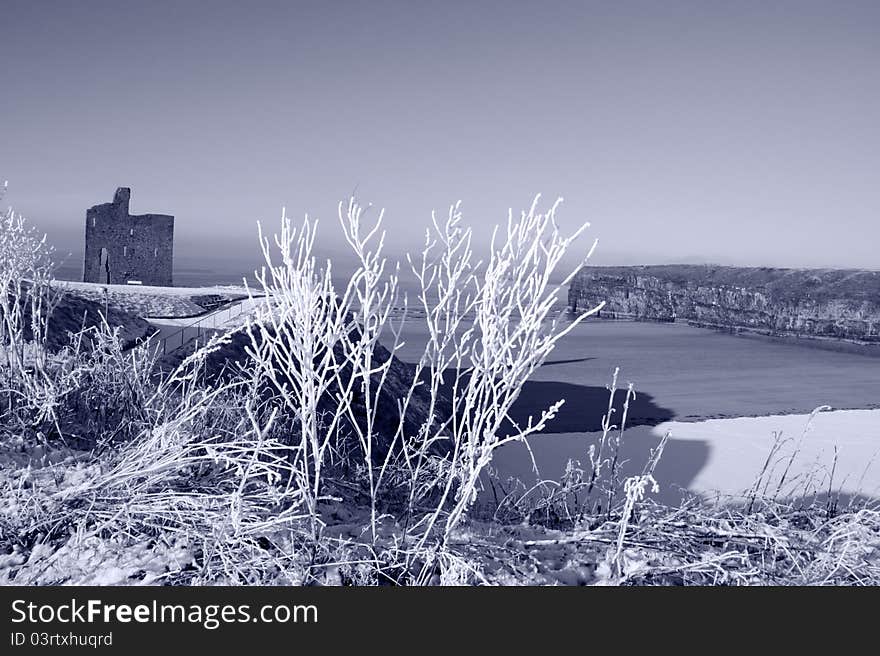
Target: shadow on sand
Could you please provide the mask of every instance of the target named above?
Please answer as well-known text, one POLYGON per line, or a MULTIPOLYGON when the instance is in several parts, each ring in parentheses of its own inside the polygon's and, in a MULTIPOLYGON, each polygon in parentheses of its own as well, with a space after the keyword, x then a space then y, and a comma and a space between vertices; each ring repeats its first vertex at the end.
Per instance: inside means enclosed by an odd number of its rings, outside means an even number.
MULTIPOLYGON (((560 481, 570 460, 588 474, 590 469, 589 450, 594 444, 597 448, 601 433, 537 434, 528 439, 529 447, 520 443, 507 445, 496 452, 492 463, 496 479, 502 482, 514 477, 527 487, 541 480, 560 481), (536 464, 538 473, 533 469, 536 464)), ((706 442, 697 440, 679 440, 670 437, 653 475, 660 485, 659 493, 649 495, 660 503, 676 505, 686 496, 686 492, 708 461, 711 448, 706 442)), ((625 432, 621 441, 619 479, 641 474, 661 438, 647 426, 633 427, 625 432)), ((611 457, 607 450, 603 455, 611 457)))
MULTIPOLYGON (((576 461, 581 468, 589 469, 589 445, 599 443, 603 415, 608 412, 609 392, 607 388, 554 381, 526 381, 510 413, 510 420, 520 426, 526 426, 530 417, 537 421, 543 411, 561 399, 566 401, 543 431, 529 438, 530 449, 519 443, 510 444, 498 450, 492 459, 497 480, 517 479, 528 488, 538 480, 560 480, 570 459, 576 461), (539 477, 534 470, 534 464, 538 467, 539 477)), ((637 391, 628 408, 626 425, 619 456, 621 460, 620 476, 625 477, 640 473, 661 439, 651 431, 652 427, 675 418, 674 412, 655 403, 652 394, 637 391)), ((688 488, 709 460, 710 446, 705 442, 697 440, 677 440, 673 437, 668 441, 661 459, 655 470, 655 478, 662 483, 660 493, 652 498, 663 503, 678 504, 688 488)), ((612 424, 620 424, 626 392, 618 389, 613 404, 612 424)), ((442 391, 446 398, 451 398, 451 384, 456 372, 451 370, 446 378, 447 384, 442 391)), ((514 426, 510 424, 502 427, 502 432, 511 433, 514 426)))
MULTIPOLYGON (((570 458, 588 469, 590 445, 598 447, 603 416, 608 412, 609 392, 607 388, 552 381, 527 381, 511 411, 511 420, 525 426, 530 416, 536 417, 551 404, 561 399, 566 399, 557 415, 542 432, 530 438, 531 455, 525 445, 513 444, 499 452, 493 461, 500 477, 513 476, 528 484, 537 480, 532 463, 532 455, 542 479, 560 480, 570 458)), ((675 418, 674 412, 655 403, 652 394, 636 391, 636 397, 630 400, 626 423, 627 428, 620 442, 620 477, 640 474, 661 439, 650 430, 655 426, 675 418)), ((710 447, 706 442, 694 440, 676 440, 673 436, 668 441, 654 475, 662 483, 659 494, 652 496, 662 503, 677 504, 707 462, 710 454, 710 447)), ((617 390, 610 423, 619 425, 622 417, 626 390, 617 390)))

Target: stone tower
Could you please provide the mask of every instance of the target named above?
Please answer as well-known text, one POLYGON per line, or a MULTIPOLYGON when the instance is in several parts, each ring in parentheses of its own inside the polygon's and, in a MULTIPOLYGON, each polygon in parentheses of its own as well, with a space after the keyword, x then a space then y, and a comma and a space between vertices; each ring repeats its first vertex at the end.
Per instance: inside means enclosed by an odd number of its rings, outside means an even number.
POLYGON ((86 211, 85 249, 83 281, 106 284, 125 284, 131 281, 138 281, 145 285, 172 286, 172 265, 174 216, 158 214, 129 215, 130 188, 121 187, 116 190, 113 202, 96 205, 86 211))

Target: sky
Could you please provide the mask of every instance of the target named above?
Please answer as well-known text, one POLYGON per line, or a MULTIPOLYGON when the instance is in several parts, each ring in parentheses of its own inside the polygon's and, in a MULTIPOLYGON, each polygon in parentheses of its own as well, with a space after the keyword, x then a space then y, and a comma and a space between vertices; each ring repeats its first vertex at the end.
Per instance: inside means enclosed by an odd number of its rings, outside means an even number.
POLYGON ((315 216, 321 221, 319 240, 330 252, 340 247, 335 206, 354 192, 362 202, 384 207, 390 254, 419 248, 433 208, 442 215, 458 199, 481 245, 511 207, 519 211, 540 191, 548 203, 562 195, 559 223, 565 231, 592 223, 579 253, 598 237, 597 264, 696 262, 768 266, 877 267, 880 216, 880 3, 839 0, 827 2, 676 2, 417 2, 225 2, 0 0, 0 179, 10 181, 6 200, 47 233, 61 251, 81 252, 86 207, 111 200, 116 186, 132 187, 132 212, 176 215, 176 262, 241 257, 256 250, 256 220, 275 227, 283 205, 292 217, 315 216))

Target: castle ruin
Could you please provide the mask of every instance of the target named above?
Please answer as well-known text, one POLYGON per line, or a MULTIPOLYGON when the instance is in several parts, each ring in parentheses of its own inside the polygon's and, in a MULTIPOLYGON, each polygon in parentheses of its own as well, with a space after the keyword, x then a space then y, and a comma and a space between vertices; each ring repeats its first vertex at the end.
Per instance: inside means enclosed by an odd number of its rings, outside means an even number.
POLYGON ((121 187, 116 190, 112 203, 97 204, 86 211, 85 251, 83 275, 83 281, 104 284, 140 283, 145 285, 172 286, 172 263, 174 216, 155 214, 129 215, 130 188, 121 187))

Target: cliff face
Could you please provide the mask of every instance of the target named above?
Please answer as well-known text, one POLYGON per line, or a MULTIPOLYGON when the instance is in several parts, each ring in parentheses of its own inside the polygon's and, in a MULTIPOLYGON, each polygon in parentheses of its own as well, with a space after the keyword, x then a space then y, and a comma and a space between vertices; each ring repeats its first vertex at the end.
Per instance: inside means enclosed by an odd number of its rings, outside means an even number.
POLYGON ((579 272, 569 288, 569 306, 574 309, 592 307, 604 300, 606 304, 601 317, 659 321, 683 320, 695 325, 735 332, 746 331, 775 336, 785 336, 847 341, 880 346, 880 272, 851 270, 809 270, 670 265, 665 266, 617 267, 586 267, 579 272))

